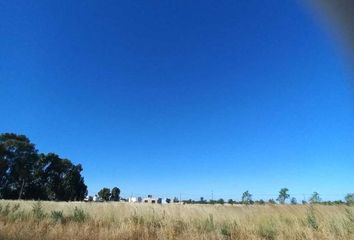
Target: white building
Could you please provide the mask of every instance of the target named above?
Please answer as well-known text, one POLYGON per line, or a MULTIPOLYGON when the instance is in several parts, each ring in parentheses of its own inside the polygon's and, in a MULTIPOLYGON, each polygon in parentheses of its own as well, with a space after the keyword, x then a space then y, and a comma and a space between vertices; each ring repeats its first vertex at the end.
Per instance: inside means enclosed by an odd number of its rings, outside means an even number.
POLYGON ((133 203, 141 203, 142 202, 142 198, 140 197, 129 197, 128 200, 128 202, 133 203))
POLYGON ((128 198, 128 202, 131 203, 144 203, 161 204, 167 204, 172 202, 170 199, 168 202, 167 198, 162 198, 154 197, 151 195, 147 195, 149 196, 144 198, 138 197, 133 197, 133 196, 128 198))

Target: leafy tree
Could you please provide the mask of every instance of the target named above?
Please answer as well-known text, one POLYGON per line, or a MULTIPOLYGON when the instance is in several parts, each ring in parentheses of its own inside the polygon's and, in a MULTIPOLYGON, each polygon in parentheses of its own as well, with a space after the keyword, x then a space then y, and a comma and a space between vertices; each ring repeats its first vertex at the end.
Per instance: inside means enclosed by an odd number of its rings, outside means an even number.
POLYGON ((332 202, 334 203, 332 204, 340 205, 345 203, 341 200, 336 200, 332 202))
POLYGON ((280 204, 284 204, 286 200, 287 199, 291 196, 288 193, 289 190, 286 188, 282 188, 279 192, 279 197, 278 195, 277 202, 278 200, 280 204))
POLYGON ((79 165, 72 165, 68 170, 67 176, 64 179, 65 188, 67 195, 66 193, 66 198, 69 200, 73 200, 77 201, 78 200, 82 200, 86 197, 87 193, 87 188, 85 184, 84 185, 84 180, 82 176, 81 175, 81 171, 83 170, 81 164, 77 164, 79 165))
POLYGON ((221 198, 217 200, 217 203, 220 204, 224 204, 225 202, 223 198, 221 198))
POLYGON ((268 203, 272 204, 276 204, 276 201, 274 199, 270 199, 269 198, 268 203))
POLYGON ((83 200, 87 193, 87 187, 81 174, 82 169, 81 165, 74 166, 69 159, 61 159, 57 154, 39 154, 34 145, 25 135, 18 135, 11 133, 0 134, 0 198, 13 199, 17 198, 26 199, 57 200, 83 200))
POLYGON ((101 189, 98 193, 98 196, 103 200, 105 201, 109 201, 111 196, 111 192, 109 188, 105 188, 101 189))
POLYGON ((251 204, 252 202, 252 194, 250 194, 248 190, 247 191, 243 193, 242 198, 242 203, 245 204, 251 204))
POLYGON ((119 188, 118 187, 114 187, 113 189, 112 187, 111 196, 111 200, 115 201, 119 201, 120 199, 120 192, 121 192, 119 188))
POLYGON ((6 171, 8 170, 8 163, 5 157, 6 155, 6 150, 4 145, 2 144, 0 144, 0 198, 3 198, 4 190, 6 189, 7 177, 6 171))
POLYGON ((228 202, 230 204, 234 204, 236 202, 232 199, 229 199, 228 202))
POLYGON ((8 198, 12 199, 16 198, 20 199, 25 198, 30 194, 30 184, 33 180, 33 174, 36 163, 38 159, 37 151, 34 146, 26 136, 22 135, 18 135, 11 133, 0 134, 0 143, 1 147, 0 154, 1 159, 0 162, 1 167, 0 171, 2 175, 1 176, 1 194, 4 198, 8 198))
POLYGON ((296 205, 297 203, 297 201, 295 197, 294 197, 292 198, 291 199, 291 204, 296 205))
POLYGON ((345 196, 345 200, 348 205, 353 205, 354 203, 354 193, 349 193, 345 196))
POLYGON ((170 198, 166 198, 166 203, 171 203, 171 199, 170 198))
POLYGON ((174 197, 173 202, 174 203, 179 203, 179 201, 177 197, 174 197))
POLYGON ((309 201, 311 203, 320 203, 321 201, 321 200, 320 196, 318 192, 314 192, 310 198, 309 201))
POLYGON ((40 154, 40 162, 42 171, 43 185, 47 194, 49 200, 71 201, 76 200, 83 200, 87 194, 87 187, 84 183, 84 181, 80 173, 82 170, 81 164, 74 166, 69 159, 62 159, 57 155, 53 153, 46 154, 48 155, 40 154))
POLYGON ((67 171, 71 165, 68 160, 61 159, 58 155, 52 153, 46 154, 48 155, 42 154, 40 156, 40 161, 42 172, 42 179, 45 191, 47 196, 49 200, 57 200, 61 201, 68 200, 70 199, 66 199, 66 189, 64 184, 65 182, 64 178, 67 176, 67 171))

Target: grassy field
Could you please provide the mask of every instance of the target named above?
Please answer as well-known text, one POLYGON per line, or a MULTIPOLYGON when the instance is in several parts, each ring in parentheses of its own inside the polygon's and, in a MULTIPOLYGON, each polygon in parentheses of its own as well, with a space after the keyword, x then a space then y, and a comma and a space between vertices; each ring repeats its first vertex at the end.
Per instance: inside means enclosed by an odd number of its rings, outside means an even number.
POLYGON ((285 239, 289 240, 302 239, 354 239, 354 207, 342 206, 327 206, 317 205, 313 206, 293 205, 253 205, 249 206, 231 205, 160 205, 117 203, 47 202, 21 201, 10 201, 0 200, 0 240, 19 239, 51 239, 55 240, 66 239, 134 239, 138 240, 153 239, 258 239, 285 239))

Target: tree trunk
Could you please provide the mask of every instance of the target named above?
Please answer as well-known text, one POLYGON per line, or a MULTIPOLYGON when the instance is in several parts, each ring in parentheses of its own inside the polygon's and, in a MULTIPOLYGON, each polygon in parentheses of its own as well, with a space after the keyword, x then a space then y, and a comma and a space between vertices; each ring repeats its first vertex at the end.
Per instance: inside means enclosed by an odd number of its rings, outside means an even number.
POLYGON ((23 178, 21 188, 20 190, 18 199, 20 200, 21 199, 24 186, 25 182, 23 178))

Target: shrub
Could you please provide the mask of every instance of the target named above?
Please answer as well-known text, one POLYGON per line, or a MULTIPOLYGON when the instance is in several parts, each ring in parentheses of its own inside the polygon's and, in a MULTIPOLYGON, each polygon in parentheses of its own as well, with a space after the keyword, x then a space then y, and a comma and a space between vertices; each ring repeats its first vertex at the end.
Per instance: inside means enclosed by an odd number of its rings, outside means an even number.
POLYGON ((306 216, 308 226, 310 227, 314 230, 318 230, 319 226, 318 225, 317 219, 315 213, 314 207, 311 204, 307 212, 307 218, 306 216))
POLYGON ((220 231, 223 236, 227 239, 229 239, 231 236, 231 230, 230 225, 226 224, 222 224, 224 225, 221 225, 221 227, 220 231))
POLYGON ((42 205, 40 201, 35 202, 32 206, 32 210, 33 216, 37 219, 43 219, 46 215, 43 210, 43 209, 42 205))
POLYGON ((184 221, 180 220, 176 220, 173 225, 173 232, 174 236, 177 236, 183 233, 188 226, 184 221))
POLYGON ((75 208, 73 214, 71 218, 72 221, 77 222, 83 222, 87 220, 88 218, 88 214, 86 214, 83 210, 76 207, 75 208))
POLYGON ((138 216, 135 211, 134 214, 131 215, 129 219, 134 225, 143 225, 145 221, 144 222, 144 218, 142 216, 138 216))
POLYGON ((347 220, 345 221, 345 225, 348 232, 350 233, 354 233, 354 215, 350 209, 348 208, 345 209, 346 215, 347 220))
POLYGON ((6 204, 5 207, 1 207, 1 215, 6 217, 7 216, 9 215, 10 211, 10 204, 6 204))
POLYGON ((201 227, 200 225, 200 230, 203 232, 210 232, 214 230, 215 230, 215 226, 213 216, 211 213, 208 218, 203 221, 201 227))
POLYGON ((22 211, 16 211, 15 213, 11 214, 10 219, 14 221, 16 220, 20 220, 22 221, 27 219, 28 218, 28 214, 26 214, 24 210, 20 210, 22 211))
POLYGON ((13 212, 11 213, 15 213, 20 207, 20 204, 16 203, 18 204, 14 204, 11 210, 13 212))
POLYGON ((277 232, 275 225, 272 221, 265 221, 259 225, 258 232, 259 236, 263 239, 268 240, 274 240, 276 238, 277 232))
POLYGON ((52 211, 51 214, 51 218, 53 222, 58 223, 64 223, 64 221, 65 219, 62 211, 52 211))

